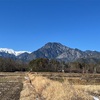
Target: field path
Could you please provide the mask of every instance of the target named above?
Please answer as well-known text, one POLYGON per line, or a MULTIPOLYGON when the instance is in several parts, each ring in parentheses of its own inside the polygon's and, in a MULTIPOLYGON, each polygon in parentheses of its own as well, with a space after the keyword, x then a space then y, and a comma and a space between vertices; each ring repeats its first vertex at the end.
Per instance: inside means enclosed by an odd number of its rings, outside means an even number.
POLYGON ((35 87, 33 86, 29 77, 27 73, 25 77, 26 81, 23 82, 23 90, 21 92, 20 96, 20 100, 45 100, 42 96, 37 93, 35 87))
POLYGON ((29 78, 28 73, 20 72, 11 73, 7 72, 2 72, 4 73, 0 73, 0 100, 44 100, 44 98, 36 92, 36 91, 35 87, 31 84, 31 80, 29 78))

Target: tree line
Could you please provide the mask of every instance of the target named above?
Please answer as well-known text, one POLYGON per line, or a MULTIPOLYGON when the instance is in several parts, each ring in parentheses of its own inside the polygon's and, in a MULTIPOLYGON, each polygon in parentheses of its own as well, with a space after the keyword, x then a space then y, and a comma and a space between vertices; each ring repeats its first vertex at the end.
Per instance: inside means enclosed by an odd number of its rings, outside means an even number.
POLYGON ((46 72, 65 72, 72 73, 70 72, 75 73, 100 73, 100 63, 95 64, 93 63, 78 62, 78 61, 66 63, 64 61, 60 61, 60 62, 56 60, 53 59, 51 60, 44 58, 39 58, 34 60, 33 60, 29 63, 29 67, 31 71, 43 72, 41 71, 46 72))
POLYGON ((28 65, 24 63, 21 61, 17 60, 13 60, 9 58, 0 58, 0 72, 9 72, 22 71, 27 71, 28 69, 28 65))
POLYGON ((31 61, 28 63, 23 62, 19 60, 13 60, 9 58, 0 58, 0 72, 8 72, 23 71, 27 71, 42 72, 60 72, 75 73, 100 73, 100 62, 99 62, 95 64, 94 63, 78 62, 79 61, 71 62, 67 63, 63 61, 58 61, 54 59, 39 58, 31 61))

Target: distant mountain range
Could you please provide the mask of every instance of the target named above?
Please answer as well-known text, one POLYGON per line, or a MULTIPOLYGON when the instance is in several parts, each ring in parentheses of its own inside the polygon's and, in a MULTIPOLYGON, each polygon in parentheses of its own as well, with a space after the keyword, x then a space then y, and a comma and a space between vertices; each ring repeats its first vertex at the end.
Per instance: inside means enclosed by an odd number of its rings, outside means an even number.
POLYGON ((11 54, 17 56, 18 56, 24 53, 29 53, 30 54, 32 52, 24 51, 15 51, 12 49, 4 48, 0 48, 0 53, 6 53, 11 54))
POLYGON ((26 54, 28 56, 31 52, 28 52, 28 51, 15 51, 13 49, 8 49, 8 48, 0 48, 0 57, 3 57, 3 58, 11 58, 15 60, 15 59, 26 60, 24 58, 22 58, 24 54, 24 57, 25 57, 26 54), (21 58, 20 57, 21 56, 21 58), (21 58, 22 58, 22 59, 21 58))
POLYGON ((37 58, 41 58, 56 59, 62 61, 68 62, 77 61, 84 61, 82 60, 83 58, 85 62, 90 62, 90 61, 94 63, 96 63, 96 61, 99 61, 100 57, 100 52, 96 51, 86 50, 88 51, 82 51, 78 49, 74 49, 63 45, 59 43, 54 42, 50 42, 44 45, 44 46, 37 50, 32 52, 24 51, 15 51, 11 49, 3 48, 0 49, 0 56, 3 57, 15 59, 19 59, 25 61, 30 61, 37 58))

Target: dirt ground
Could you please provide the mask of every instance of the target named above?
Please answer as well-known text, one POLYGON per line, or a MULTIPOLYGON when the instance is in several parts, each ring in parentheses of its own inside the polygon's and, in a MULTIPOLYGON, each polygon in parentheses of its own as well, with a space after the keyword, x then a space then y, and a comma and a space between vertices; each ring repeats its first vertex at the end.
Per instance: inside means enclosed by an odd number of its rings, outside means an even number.
POLYGON ((99 98, 97 100, 99 100, 100 98, 100 74, 88 74, 82 75, 82 74, 64 73, 35 73, 37 72, 31 73, 26 72, 28 73, 14 72, 16 73, 0 73, 0 100, 96 100, 95 98, 95 97, 99 98))
POLYGON ((20 92, 21 92, 23 87, 23 83, 22 83, 24 80, 24 75, 26 74, 20 73, 0 73, 0 100, 19 100, 20 96, 20 92))
POLYGON ((16 82, 11 82, 7 83, 0 83, 0 97, 1 99, 0 100, 19 100, 20 94, 21 89, 22 91, 22 85, 23 87, 22 83, 16 83, 18 82, 14 83, 16 82))

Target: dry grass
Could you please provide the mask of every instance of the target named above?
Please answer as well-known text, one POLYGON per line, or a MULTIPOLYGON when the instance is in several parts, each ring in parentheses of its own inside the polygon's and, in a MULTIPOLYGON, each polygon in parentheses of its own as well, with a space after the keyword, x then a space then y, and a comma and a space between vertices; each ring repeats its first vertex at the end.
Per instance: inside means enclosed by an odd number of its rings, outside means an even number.
POLYGON ((31 82, 31 83, 35 89, 37 94, 39 94, 39 96, 44 98, 46 100, 93 100, 93 95, 92 97, 93 93, 95 93, 93 94, 100 92, 100 85, 80 85, 72 84, 69 82, 69 78, 67 79, 68 78, 63 78, 64 81, 62 82, 51 80, 46 77, 40 76, 42 75, 32 74, 28 74, 30 78, 31 82))
POLYGON ((23 89, 20 95, 20 100, 35 100, 34 97, 35 99, 35 94, 30 84, 31 83, 25 82, 23 84, 23 89))
POLYGON ((91 75, 87 77, 88 76, 83 76, 79 74, 70 74, 54 73, 28 73, 27 79, 28 78, 24 83, 23 87, 23 91, 21 93, 20 100, 94 100, 93 97, 94 96, 95 96, 99 97, 100 95, 100 81, 95 81, 95 79, 99 79, 99 75, 95 75, 91 77, 91 80, 90 77, 88 81, 88 79, 91 75))

